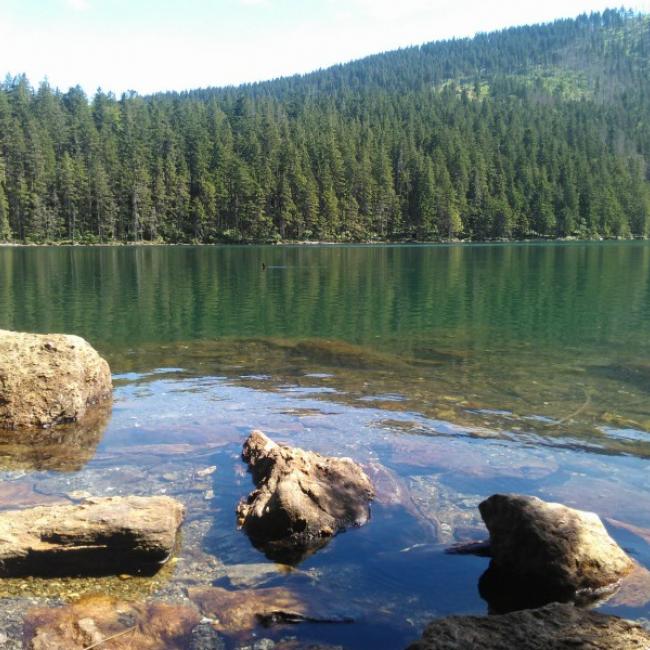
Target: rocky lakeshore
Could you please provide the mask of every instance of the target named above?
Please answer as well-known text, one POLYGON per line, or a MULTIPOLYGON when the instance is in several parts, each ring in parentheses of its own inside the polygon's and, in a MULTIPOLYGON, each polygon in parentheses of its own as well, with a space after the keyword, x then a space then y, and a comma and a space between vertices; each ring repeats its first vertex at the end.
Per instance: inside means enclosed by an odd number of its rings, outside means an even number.
MULTIPOLYGON (((332 416, 316 410, 287 415, 258 402, 258 417, 244 409, 215 424, 219 437, 210 433, 213 402, 189 417, 206 420, 201 427, 164 420, 184 394, 168 377, 172 370, 146 381, 117 379, 116 418, 108 451, 80 434, 85 421, 106 406, 106 399, 87 403, 77 422, 53 421, 43 433, 31 427, 7 429, 7 436, 21 433, 20 445, 4 447, 5 467, 0 488, 0 594, 5 611, 0 617, 0 638, 8 649, 24 647, 36 650, 84 650, 95 643, 111 648, 293 650, 319 648, 379 647, 386 626, 402 625, 401 638, 414 638, 425 629, 412 648, 504 647, 515 640, 520 648, 568 648, 589 642, 594 649, 647 648, 650 638, 644 626, 583 608, 607 602, 639 607, 650 601, 648 571, 612 538, 597 515, 535 497, 502 493, 483 499, 476 493, 461 494, 437 473, 402 477, 356 440, 342 440, 333 456, 308 427, 291 430, 287 421, 317 423, 321 433, 332 416), (410 520, 416 522, 411 543, 398 547, 391 561, 413 559, 425 579, 433 561, 449 570, 475 556, 475 572, 462 574, 488 604, 490 616, 443 616, 413 594, 378 590, 378 594, 354 591, 366 553, 376 546, 393 544, 389 536, 410 520), (157 381, 166 386, 156 409, 148 408, 151 419, 126 426, 126 417, 136 419, 136 407, 157 395, 149 387, 157 381), (354 550, 346 564, 331 565, 326 558, 349 544, 354 550), (68 462, 74 446, 91 448, 86 461, 68 462), (264 418, 271 425, 270 436, 249 427, 264 418), (154 445, 149 430, 160 432, 154 445), (455 554, 440 555, 451 546, 455 554)), ((399 462, 424 467, 441 465, 440 449, 407 446, 389 448, 399 462)), ((500 471, 520 478, 532 471, 541 478, 554 471, 523 455, 510 455, 500 471)), ((465 455, 465 470, 482 480, 495 458, 465 455)), ((641 540, 646 530, 616 519, 615 527, 641 540)), ((190 383, 201 404, 207 385, 190 383)), ((386 637, 385 647, 407 647, 386 637)))

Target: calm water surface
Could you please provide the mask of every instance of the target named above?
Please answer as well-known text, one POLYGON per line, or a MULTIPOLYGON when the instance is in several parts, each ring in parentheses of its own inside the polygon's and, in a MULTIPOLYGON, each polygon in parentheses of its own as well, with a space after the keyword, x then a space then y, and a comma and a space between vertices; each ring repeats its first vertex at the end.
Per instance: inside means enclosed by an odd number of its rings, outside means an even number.
MULTIPOLYGON (((36 581, 26 590, 36 599, 96 590, 183 600, 189 586, 214 584, 232 589, 275 585, 296 590, 326 614, 353 613, 352 625, 310 625, 254 632, 276 640, 291 635, 350 648, 403 648, 433 616, 488 611, 476 587, 487 559, 443 554, 449 544, 486 536, 475 506, 496 491, 520 491, 600 513, 613 536, 646 568, 650 563, 650 244, 622 243, 533 245, 284 247, 0 248, 0 329, 76 333, 86 338, 109 359, 114 373, 115 402, 112 414, 101 414, 84 428, 64 430, 56 441, 0 445, 0 509, 77 498, 84 494, 172 494, 189 507, 179 561, 153 581, 65 581, 54 586, 36 581), (344 534, 294 568, 277 566, 252 547, 235 525, 234 506, 252 487, 238 454, 250 428, 260 428, 276 439, 326 453, 348 455, 362 463, 378 487, 370 525, 344 534), (210 466, 218 467, 208 478, 195 473, 210 466)), ((631 618, 650 619, 648 579, 602 605, 601 609, 631 618)), ((7 580, 0 587, 5 602, 20 603, 26 587, 7 580)))

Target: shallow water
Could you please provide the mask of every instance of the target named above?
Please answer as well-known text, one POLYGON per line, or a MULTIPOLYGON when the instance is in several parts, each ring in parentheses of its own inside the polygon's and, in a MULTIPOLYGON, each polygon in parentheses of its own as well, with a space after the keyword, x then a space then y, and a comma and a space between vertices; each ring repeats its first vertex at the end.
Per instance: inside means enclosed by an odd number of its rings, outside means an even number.
MULTIPOLYGON (((0 580, 0 596, 8 614, 0 625, 11 638, 19 634, 20 613, 31 604, 102 591, 128 596, 184 600, 188 586, 213 584, 231 588, 291 586, 330 614, 344 611, 354 624, 307 625, 251 632, 269 638, 293 636, 356 648, 403 648, 434 615, 488 611, 476 588, 488 559, 444 554, 450 544, 486 536, 475 506, 496 491, 521 491, 599 513, 612 534, 643 565, 650 568, 650 403, 650 244, 628 243, 461 246, 0 249, 0 327, 33 331, 62 331, 83 335, 108 358, 114 371, 115 401, 112 414, 99 414, 87 426, 60 429, 55 440, 0 441, 0 509, 107 494, 171 494, 189 507, 178 560, 154 578, 37 581, 0 580), (238 454, 250 429, 261 428, 272 438, 325 453, 350 456, 364 465, 379 490, 368 526, 344 533, 294 568, 272 564, 236 528, 234 508, 252 485, 238 454), (214 466, 217 470, 206 477, 196 472, 214 466)), ((650 619, 647 585, 638 593, 615 597, 600 608, 629 618, 650 619)))

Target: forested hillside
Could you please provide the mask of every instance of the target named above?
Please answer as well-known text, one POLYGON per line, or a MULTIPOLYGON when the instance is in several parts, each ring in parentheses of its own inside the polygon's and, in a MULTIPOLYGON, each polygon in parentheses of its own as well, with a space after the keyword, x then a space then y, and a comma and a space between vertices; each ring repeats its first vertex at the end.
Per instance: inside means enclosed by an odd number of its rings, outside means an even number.
POLYGON ((125 241, 158 240, 173 242, 406 239, 646 236, 650 228, 650 18, 621 10, 607 12, 400 50, 305 75, 238 87, 141 96, 131 92, 119 98, 99 91, 90 99, 78 87, 62 92, 44 83, 34 89, 25 77, 7 78, 0 88, 0 238, 27 241, 125 241))

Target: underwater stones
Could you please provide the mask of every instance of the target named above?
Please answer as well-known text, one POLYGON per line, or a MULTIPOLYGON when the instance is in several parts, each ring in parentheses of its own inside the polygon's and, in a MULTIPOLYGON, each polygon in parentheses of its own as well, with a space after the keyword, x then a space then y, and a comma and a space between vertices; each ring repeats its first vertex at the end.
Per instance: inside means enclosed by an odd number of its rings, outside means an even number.
POLYGON ((76 421, 84 416, 89 406, 110 399, 112 392, 111 374, 108 364, 84 339, 76 336, 56 334, 49 335, 20 333, 0 329, 0 428, 9 429, 49 427, 56 424, 76 421))
POLYGON ((224 634, 235 635, 248 631, 258 626, 271 627, 276 625, 295 624, 303 622, 320 623, 350 623, 349 610, 343 615, 332 608, 333 596, 316 590, 304 596, 289 588, 275 587, 256 589, 241 589, 232 591, 219 587, 189 587, 187 596, 211 622, 215 629, 224 634))
POLYGON ((143 573, 154 573, 171 555, 175 547, 177 533, 184 515, 184 508, 178 501, 166 496, 146 497, 95 497, 77 505, 54 505, 40 506, 29 509, 0 512, 0 576, 101 575, 133 571, 143 573))
POLYGON ((224 570, 227 578, 231 585, 237 588, 250 588, 257 587, 278 577, 284 575, 302 576, 306 578, 313 578, 315 574, 308 572, 299 570, 289 565, 265 562, 253 563, 230 564, 224 565, 224 570))
POLYGON ((266 617, 278 612, 290 612, 296 615, 305 616, 308 612, 307 606, 303 600, 291 590, 281 587, 257 589, 242 589, 231 591, 218 587, 192 587, 187 590, 190 600, 196 604, 203 615, 215 620, 214 626, 222 633, 233 634, 249 630, 260 624, 260 617, 266 617))
POLYGON ((106 596, 95 595, 84 598, 72 604, 59 608, 35 608, 28 611, 25 618, 25 648, 31 650, 85 650, 90 647, 105 647, 114 650, 166 650, 170 648, 189 648, 201 650, 224 647, 216 645, 211 646, 191 645, 194 639, 193 632, 200 623, 200 616, 194 607, 157 602, 147 603, 133 603, 106 596))
POLYGON ((374 496, 373 486, 361 467, 348 458, 325 457, 317 453, 277 444, 260 431, 253 431, 244 444, 243 457, 248 464, 257 487, 237 508, 239 522, 255 545, 260 546, 269 557, 294 563, 312 550, 321 546, 337 533, 347 528, 365 524, 370 517, 369 502, 374 496))
POLYGON ((481 580, 481 591, 488 601, 494 601, 495 592, 513 590, 534 595, 543 602, 554 600, 568 600, 580 595, 602 593, 616 586, 619 580, 632 570, 634 563, 608 534, 599 517, 593 513, 576 510, 557 503, 548 503, 531 496, 496 494, 479 504, 479 509, 490 534, 490 549, 492 560, 488 570, 481 580))
POLYGON ((478 496, 459 493, 444 484, 440 479, 439 475, 412 476, 409 481, 409 492, 418 517, 422 521, 430 524, 433 528, 436 541, 441 544, 448 544, 463 540, 472 539, 481 534, 483 527, 481 520, 476 508, 480 500, 478 496))
POLYGON ((225 650, 226 646, 224 641, 219 632, 215 629, 211 623, 201 623, 192 630, 190 644, 188 650, 225 650))
POLYGON ((570 650, 576 648, 588 648, 592 650, 646 650, 650 645, 650 633, 639 625, 623 619, 577 608, 567 604, 554 603, 541 608, 489 616, 451 616, 433 621, 426 628, 421 639, 410 645, 407 650, 466 650, 470 648, 480 648, 484 650, 501 650, 514 647, 518 650, 570 650))

